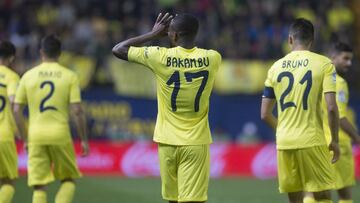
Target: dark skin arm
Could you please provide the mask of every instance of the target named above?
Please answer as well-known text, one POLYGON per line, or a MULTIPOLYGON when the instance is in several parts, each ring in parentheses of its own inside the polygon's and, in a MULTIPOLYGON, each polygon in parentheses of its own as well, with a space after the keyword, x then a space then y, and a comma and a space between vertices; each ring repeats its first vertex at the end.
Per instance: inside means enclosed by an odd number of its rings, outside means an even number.
POLYGON ((81 143, 81 147, 82 151, 81 152, 81 156, 85 157, 86 156, 89 154, 89 148, 87 136, 87 131, 85 115, 82 108, 81 103, 72 103, 70 107, 72 117, 75 122, 76 127, 78 136, 80 137, 81 143))
POLYGON ((339 119, 339 115, 338 108, 336 102, 336 93, 334 92, 327 92, 329 93, 325 93, 325 100, 327 105, 328 117, 329 125, 331 133, 332 140, 329 146, 329 149, 334 152, 334 157, 333 155, 332 163, 334 163, 339 159, 340 153, 338 143, 339 119))
POLYGON ((351 138, 354 142, 354 143, 359 144, 360 144, 360 137, 356 129, 349 121, 346 117, 344 117, 340 119, 340 125, 341 129, 345 131, 351 138))
POLYGON ((261 119, 268 125, 273 129, 276 130, 277 124, 277 119, 272 113, 276 103, 276 101, 275 99, 271 99, 269 98, 263 97, 261 107, 261 119))
POLYGON ((157 39, 166 35, 169 24, 173 17, 168 13, 167 12, 164 16, 161 12, 158 16, 156 21, 153 27, 152 31, 142 35, 128 39, 119 43, 113 47, 112 52, 116 57, 121 59, 124 60, 128 60, 128 51, 131 45, 132 46, 138 46, 144 43, 157 39))

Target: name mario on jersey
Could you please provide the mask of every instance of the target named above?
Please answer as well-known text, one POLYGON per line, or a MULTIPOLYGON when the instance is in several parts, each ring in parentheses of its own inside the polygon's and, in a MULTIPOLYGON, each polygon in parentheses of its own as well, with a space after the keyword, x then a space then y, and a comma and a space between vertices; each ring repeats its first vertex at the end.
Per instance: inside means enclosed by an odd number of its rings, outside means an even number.
POLYGON ((167 57, 166 60, 166 65, 167 67, 182 68, 197 68, 208 67, 209 65, 209 59, 208 57, 196 58, 187 58, 171 57, 167 57))
POLYGON ((62 75, 61 71, 39 71, 38 76, 38 77, 43 78, 53 77, 56 78, 61 78, 62 76, 62 75))

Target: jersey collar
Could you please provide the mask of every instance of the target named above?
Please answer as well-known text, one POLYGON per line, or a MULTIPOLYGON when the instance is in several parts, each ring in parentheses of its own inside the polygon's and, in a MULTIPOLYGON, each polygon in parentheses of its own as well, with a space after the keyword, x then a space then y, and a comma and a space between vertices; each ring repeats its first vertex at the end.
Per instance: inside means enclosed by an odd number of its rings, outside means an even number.
POLYGON ((177 46, 177 48, 183 51, 188 52, 192 52, 198 48, 196 46, 190 49, 187 49, 180 46, 177 46))

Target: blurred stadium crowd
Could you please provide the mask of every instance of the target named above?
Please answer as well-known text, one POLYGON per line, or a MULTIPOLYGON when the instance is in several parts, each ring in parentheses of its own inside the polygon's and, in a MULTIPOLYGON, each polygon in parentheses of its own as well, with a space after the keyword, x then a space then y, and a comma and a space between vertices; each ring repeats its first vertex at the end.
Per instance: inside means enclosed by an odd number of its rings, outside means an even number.
POLYGON ((318 28, 315 50, 320 51, 326 50, 330 42, 340 39, 352 43, 353 39, 352 32, 354 20, 353 14, 345 0, 324 0, 320 1, 304 0, 299 1, 293 0, 200 0, 196 1, 186 0, 100 0, 1 0, 0 5, 0 39, 7 38, 16 44, 18 51, 20 72, 31 66, 38 57, 38 46, 40 38, 47 33, 56 33, 62 38, 64 47, 68 54, 88 57, 96 68, 92 73, 91 83, 106 83, 109 78, 105 70, 103 73, 100 67, 107 67, 107 58, 110 54, 111 47, 119 40, 150 30, 158 11, 166 10, 174 13, 184 11, 196 14, 201 20, 201 31, 198 38, 199 46, 218 50, 222 53, 224 58, 239 59, 272 59, 280 57, 288 51, 286 46, 287 34, 287 27, 290 21, 297 17, 305 17, 311 20, 318 28))

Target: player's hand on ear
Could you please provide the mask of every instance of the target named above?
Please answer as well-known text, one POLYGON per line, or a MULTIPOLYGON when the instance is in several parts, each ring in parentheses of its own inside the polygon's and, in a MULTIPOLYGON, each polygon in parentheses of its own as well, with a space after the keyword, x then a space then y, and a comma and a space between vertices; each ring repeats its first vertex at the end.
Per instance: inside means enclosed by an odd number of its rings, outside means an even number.
POLYGON ((332 164, 333 163, 334 163, 338 161, 340 157, 340 150, 339 146, 337 142, 334 142, 332 141, 329 146, 329 150, 333 152, 332 164))
POLYGON ((173 16, 168 13, 164 14, 160 13, 157 18, 155 23, 152 29, 152 32, 158 36, 161 37, 166 35, 167 33, 168 28, 170 23, 173 18, 173 16))

